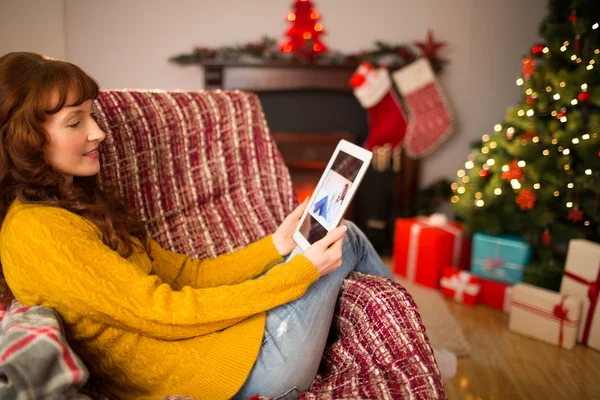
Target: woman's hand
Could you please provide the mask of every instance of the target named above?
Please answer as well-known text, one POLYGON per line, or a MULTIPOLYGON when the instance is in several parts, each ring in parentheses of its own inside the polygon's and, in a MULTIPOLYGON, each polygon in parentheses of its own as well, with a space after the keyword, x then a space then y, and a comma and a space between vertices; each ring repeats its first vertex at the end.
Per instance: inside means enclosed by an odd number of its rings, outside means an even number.
POLYGON ((343 225, 332 230, 322 239, 316 242, 307 249, 304 254, 315 266, 319 272, 321 277, 334 271, 342 265, 342 254, 343 240, 347 227, 343 225))
POLYGON ((296 247, 296 243, 292 237, 306 206, 308 201, 307 197, 295 210, 286 217, 273 235, 273 242, 280 255, 284 256, 290 254, 292 250, 296 247))

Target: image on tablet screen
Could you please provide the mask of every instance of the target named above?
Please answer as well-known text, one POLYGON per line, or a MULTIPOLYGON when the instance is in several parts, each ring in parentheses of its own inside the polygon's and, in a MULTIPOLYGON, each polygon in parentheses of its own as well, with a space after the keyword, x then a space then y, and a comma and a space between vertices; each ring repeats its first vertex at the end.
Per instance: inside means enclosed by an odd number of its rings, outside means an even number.
POLYGON ((338 218, 343 208, 350 199, 348 195, 364 162, 354 157, 347 153, 339 151, 330 169, 324 179, 323 184, 315 196, 313 201, 308 207, 309 210, 302 224, 300 231, 310 244, 314 243, 326 235, 328 231, 335 228, 335 222, 338 218))

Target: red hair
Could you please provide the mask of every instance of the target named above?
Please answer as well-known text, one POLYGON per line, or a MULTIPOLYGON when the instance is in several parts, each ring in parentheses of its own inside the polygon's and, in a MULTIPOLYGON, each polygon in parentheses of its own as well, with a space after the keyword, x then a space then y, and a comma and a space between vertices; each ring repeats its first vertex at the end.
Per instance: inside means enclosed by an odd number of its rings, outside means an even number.
MULTIPOLYGON (((74 64, 49 58, 35 53, 15 52, 0 57, 0 228, 12 203, 16 198, 23 202, 61 207, 86 218, 96 224, 102 232, 102 242, 125 258, 130 256, 135 245, 131 237, 139 238, 145 251, 149 250, 144 223, 130 215, 125 202, 110 188, 101 188, 98 181, 98 175, 82 177, 74 176, 72 184, 67 184, 62 174, 54 170, 45 160, 49 136, 43 126, 47 115, 56 113, 64 106, 77 106, 88 100, 97 98, 99 86, 90 76, 74 64), (66 104, 69 97, 74 99, 72 104, 66 104)), ((10 300, 10 293, 2 275, 0 277, 0 302, 10 300)), ((0 261, 0 275, 2 266, 0 261)))

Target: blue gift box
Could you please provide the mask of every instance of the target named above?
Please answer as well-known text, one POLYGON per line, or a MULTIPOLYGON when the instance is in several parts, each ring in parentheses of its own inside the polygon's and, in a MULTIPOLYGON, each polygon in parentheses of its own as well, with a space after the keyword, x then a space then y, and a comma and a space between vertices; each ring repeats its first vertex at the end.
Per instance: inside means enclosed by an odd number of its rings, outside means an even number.
POLYGON ((503 235, 495 236, 478 232, 473 235, 473 242, 471 272, 481 277, 498 281, 514 284, 522 282, 524 270, 531 258, 531 247, 518 236, 512 235, 503 235))

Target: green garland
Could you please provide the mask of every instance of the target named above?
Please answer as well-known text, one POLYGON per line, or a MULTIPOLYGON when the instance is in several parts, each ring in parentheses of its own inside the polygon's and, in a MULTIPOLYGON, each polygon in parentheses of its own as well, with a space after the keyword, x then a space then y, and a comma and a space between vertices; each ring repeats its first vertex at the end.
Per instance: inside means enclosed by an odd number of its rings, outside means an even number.
MULTIPOLYGON (((336 51, 331 51, 317 55, 313 58, 307 58, 301 54, 281 53, 276 38, 264 36, 261 40, 244 44, 231 46, 224 46, 216 48, 200 47, 195 47, 191 53, 183 53, 169 58, 170 62, 182 65, 198 64, 202 65, 212 62, 234 62, 255 64, 271 62, 278 63, 342 66, 354 66, 364 61, 376 65, 384 65, 390 67, 401 67, 410 63, 417 59, 420 55, 408 45, 395 45, 380 41, 375 41, 375 48, 357 53, 346 54, 336 51)), ((437 58, 431 60, 434 70, 441 71, 447 61, 437 58)))

